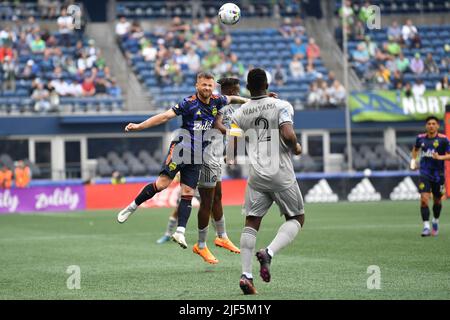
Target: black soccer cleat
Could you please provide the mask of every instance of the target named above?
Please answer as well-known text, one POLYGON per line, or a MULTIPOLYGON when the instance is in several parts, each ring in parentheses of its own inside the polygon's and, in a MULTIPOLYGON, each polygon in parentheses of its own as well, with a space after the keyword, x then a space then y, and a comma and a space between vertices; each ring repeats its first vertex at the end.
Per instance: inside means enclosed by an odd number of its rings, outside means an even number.
POLYGON ((260 275, 263 281, 266 282, 270 282, 271 277, 270 272, 270 267, 271 261, 272 259, 270 255, 268 254, 267 249, 260 249, 256 254, 256 256, 260 264, 260 275))
POLYGON ((253 283, 253 279, 250 279, 248 278, 244 275, 242 275, 240 280, 239 285, 245 296, 246 295, 250 295, 257 294, 257 291, 253 283))

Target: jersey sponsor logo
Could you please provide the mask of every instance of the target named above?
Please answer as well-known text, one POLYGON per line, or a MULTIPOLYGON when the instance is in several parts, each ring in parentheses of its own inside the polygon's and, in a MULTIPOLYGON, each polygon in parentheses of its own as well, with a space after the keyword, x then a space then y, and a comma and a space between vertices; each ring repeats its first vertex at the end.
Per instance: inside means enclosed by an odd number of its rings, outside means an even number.
POLYGON ((217 115, 217 109, 215 106, 212 110, 212 115, 215 116, 217 115))
POLYGON ((203 125, 203 123, 199 121, 200 122, 194 122, 193 130, 196 131, 201 131, 210 130, 212 127, 212 121, 206 121, 203 125))
POLYGON ((435 150, 433 149, 428 149, 426 152, 424 151, 421 152, 421 157, 433 158, 432 157, 434 151, 435 153, 435 150))
POLYGON ((425 188, 425 184, 423 182, 419 184, 419 189, 422 190, 425 188))
POLYGON ((197 112, 197 113, 195 114, 200 115, 202 114, 200 110, 198 111, 197 112))

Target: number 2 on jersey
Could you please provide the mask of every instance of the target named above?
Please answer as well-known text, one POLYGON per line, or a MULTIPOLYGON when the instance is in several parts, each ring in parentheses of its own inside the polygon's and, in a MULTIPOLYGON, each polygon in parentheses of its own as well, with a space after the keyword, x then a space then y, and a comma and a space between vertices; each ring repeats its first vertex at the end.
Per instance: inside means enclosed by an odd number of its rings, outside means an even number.
POLYGON ((258 117, 255 121, 255 126, 259 129, 261 130, 259 135, 258 138, 258 142, 264 142, 271 141, 271 137, 268 133, 269 123, 267 119, 263 117, 258 117))

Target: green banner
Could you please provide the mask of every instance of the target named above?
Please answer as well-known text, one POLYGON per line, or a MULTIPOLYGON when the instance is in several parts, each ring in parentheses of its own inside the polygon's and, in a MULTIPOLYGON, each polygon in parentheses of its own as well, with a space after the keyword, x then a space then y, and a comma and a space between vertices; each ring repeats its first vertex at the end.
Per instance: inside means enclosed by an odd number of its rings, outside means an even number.
POLYGON ((352 117, 352 121, 356 122, 371 121, 408 121, 423 120, 430 115, 434 115, 443 120, 445 110, 445 106, 450 103, 450 90, 436 91, 426 91, 422 97, 406 97, 403 92, 387 90, 376 90, 374 91, 353 92, 350 96, 349 103, 352 117))

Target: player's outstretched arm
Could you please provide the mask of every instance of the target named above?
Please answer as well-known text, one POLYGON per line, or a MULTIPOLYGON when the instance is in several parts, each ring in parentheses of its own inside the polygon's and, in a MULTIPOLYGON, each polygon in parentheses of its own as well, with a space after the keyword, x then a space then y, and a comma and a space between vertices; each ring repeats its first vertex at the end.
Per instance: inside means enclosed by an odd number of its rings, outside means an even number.
POLYGON ((227 104, 243 104, 249 101, 249 99, 243 97, 237 96, 226 96, 227 100, 228 100, 227 104))
POLYGON ((414 146, 411 153, 410 169, 412 170, 416 170, 417 168, 417 164, 416 160, 419 152, 419 149, 416 149, 414 146))
POLYGON ((171 109, 165 112, 154 116, 138 124, 133 123, 129 123, 125 128, 126 133, 127 132, 136 131, 146 130, 145 129, 160 125, 161 124, 165 123, 173 118, 177 116, 174 111, 171 109))
POLYGON ((222 114, 218 114, 215 119, 214 124, 214 129, 215 129, 219 130, 222 134, 226 134, 227 130, 227 129, 223 123, 223 116, 222 114))
POLYGON ((300 155, 302 151, 301 145, 297 142, 297 137, 293 128, 293 127, 292 123, 288 122, 283 124, 280 127, 280 132, 283 139, 283 140, 286 144, 292 151, 295 155, 300 155))

